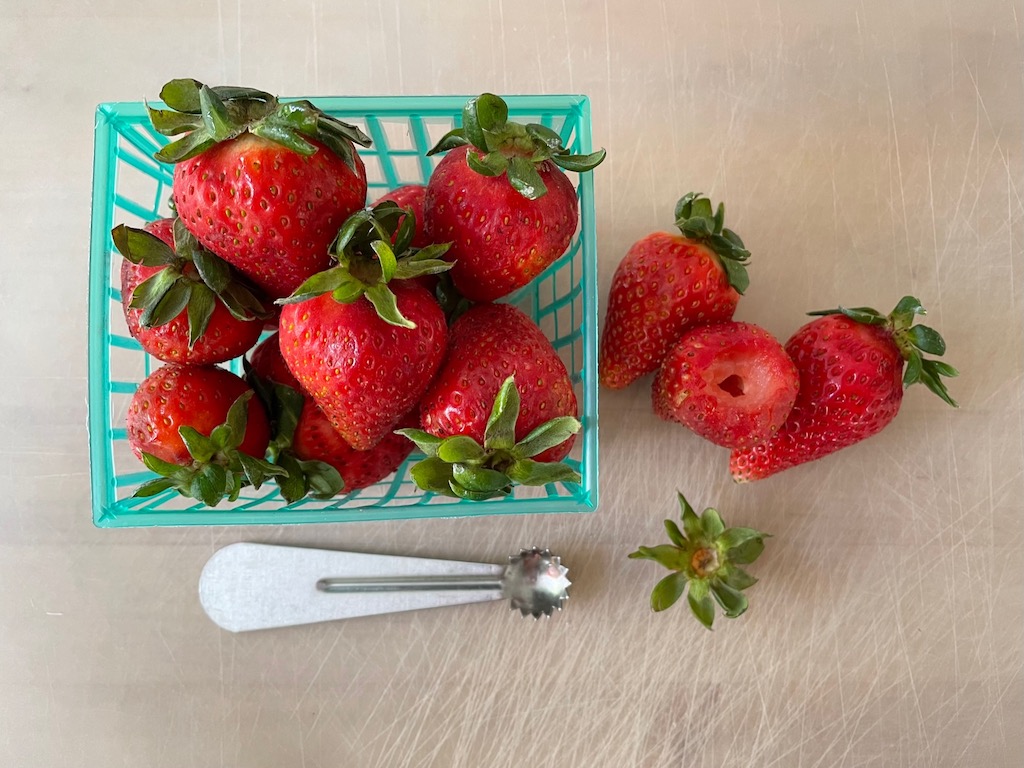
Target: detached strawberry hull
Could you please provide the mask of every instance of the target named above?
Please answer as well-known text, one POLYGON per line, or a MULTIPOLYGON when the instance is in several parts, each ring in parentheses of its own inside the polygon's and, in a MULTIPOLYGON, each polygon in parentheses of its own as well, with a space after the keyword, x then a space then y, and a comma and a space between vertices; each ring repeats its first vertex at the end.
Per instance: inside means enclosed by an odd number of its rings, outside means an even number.
MULTIPOLYGON (((422 456, 415 453, 384 481, 329 501, 306 500, 287 507, 271 483, 256 492, 246 488, 238 502, 211 508, 170 493, 144 500, 130 498, 137 486, 153 477, 129 451, 123 415, 137 384, 161 363, 147 356, 129 335, 120 306, 119 258, 108 236, 113 225, 124 221, 133 227, 167 214, 174 169, 150 158, 166 140, 151 129, 143 102, 99 105, 96 121, 90 274, 89 423, 94 523, 100 527, 279 524, 490 515, 494 514, 587 512, 597 507, 597 278, 593 188, 590 174, 575 175, 581 220, 567 252, 528 286, 507 297, 543 329, 571 374, 583 428, 568 459, 582 475, 581 485, 558 484, 537 489, 520 489, 508 499, 482 502, 459 502, 423 494, 409 479, 409 467, 422 456)), ((372 149, 358 151, 366 167, 371 201, 404 184, 423 184, 440 158, 424 156, 438 136, 455 125, 467 96, 446 97, 346 98, 312 98, 314 104, 329 114, 361 127, 375 141, 372 149), (413 143, 418 164, 409 163, 409 141, 413 143)), ((510 113, 514 118, 545 124, 561 134, 575 152, 591 152, 589 103, 585 96, 509 96, 510 113)), ((238 374, 243 373, 240 358, 223 365, 238 374)))

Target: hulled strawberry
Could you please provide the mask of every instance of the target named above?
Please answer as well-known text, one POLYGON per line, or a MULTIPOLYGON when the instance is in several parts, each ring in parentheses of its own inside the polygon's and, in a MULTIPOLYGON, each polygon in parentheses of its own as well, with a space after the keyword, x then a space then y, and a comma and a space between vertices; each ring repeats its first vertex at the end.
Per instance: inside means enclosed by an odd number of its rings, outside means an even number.
POLYGON ((398 187, 379 198, 378 203, 390 201, 402 208, 410 209, 414 215, 416 225, 411 243, 413 247, 422 248, 431 244, 431 240, 426 234, 424 226, 424 199, 426 191, 426 185, 411 184, 398 187))
POLYGON ((369 211, 360 211, 345 222, 333 247, 339 265, 311 278, 285 301, 280 320, 280 348, 286 363, 306 393, 321 407, 336 430, 356 450, 367 450, 378 444, 416 404, 441 365, 447 342, 447 327, 442 309, 429 292, 409 278, 446 271, 451 265, 439 259, 447 247, 442 245, 419 250, 408 248, 414 226, 412 218, 392 203, 384 203, 369 211))
POLYGON ((906 295, 888 317, 871 308, 843 308, 810 313, 819 317, 802 327, 787 341, 786 350, 798 369, 800 384, 794 408, 782 428, 767 442, 732 453, 730 467, 733 478, 740 482, 758 480, 799 464, 814 461, 878 433, 894 419, 902 401, 904 387, 920 381, 950 405, 956 406, 941 378, 958 375, 956 370, 942 361, 924 358, 923 353, 943 356, 946 346, 941 336, 929 326, 913 325, 915 317, 926 313, 918 300, 906 295))
POLYGON ((262 460, 271 434, 265 410, 245 381, 227 371, 216 367, 166 365, 148 376, 138 387, 129 405, 126 421, 129 446, 149 469, 162 476, 143 484, 136 492, 136 496, 151 496, 171 488, 213 507, 224 498, 236 499, 243 485, 260 486, 268 477, 283 474, 283 470, 262 460))
POLYGON ((203 365, 226 361, 243 354, 256 343, 268 313, 259 300, 224 261, 203 249, 178 219, 161 219, 148 224, 142 230, 120 225, 110 233, 117 248, 124 258, 121 269, 121 301, 129 331, 146 352, 165 362, 203 365))
POLYGON ((192 79, 167 82, 160 94, 169 109, 149 109, 153 128, 166 135, 187 134, 156 152, 157 159, 174 164, 174 199, 178 214, 203 245, 247 275, 271 297, 287 296, 309 277, 329 266, 329 247, 342 222, 365 203, 367 187, 365 169, 353 145, 370 146, 370 139, 357 128, 326 115, 307 101, 282 102, 262 91, 231 87, 209 87, 192 79))
MULTIPOLYGON (((252 353, 250 374, 254 380, 254 387, 265 401, 272 403, 271 410, 274 415, 275 434, 270 447, 272 458, 288 471, 288 477, 277 480, 284 498, 290 503, 309 494, 317 498, 329 498, 340 493, 348 493, 371 485, 393 473, 411 452, 413 445, 402 436, 392 433, 368 451, 357 451, 350 446, 333 427, 321 409, 305 394, 285 363, 280 351, 278 334, 274 334, 266 339, 252 353)), ((412 427, 419 421, 415 409, 400 424, 412 427)))
POLYGON ((568 455, 581 424, 576 420, 577 403, 568 371, 543 333, 523 312, 508 304, 481 304, 468 309, 452 326, 448 356, 444 366, 420 403, 422 430, 403 430, 429 457, 412 472, 421 489, 474 499, 509 494, 513 483, 533 485, 564 480, 579 482, 578 474, 560 461, 568 455))
POLYGON ((654 380, 652 395, 655 412, 664 419, 680 423, 712 442, 730 448, 746 448, 766 440, 778 431, 791 411, 797 395, 799 380, 796 368, 779 342, 763 328, 747 323, 729 322, 695 328, 687 332, 668 353, 654 380))
POLYGON ((647 235, 632 246, 616 269, 610 289, 600 351, 600 381, 609 389, 621 389, 660 366, 669 350, 687 329, 694 326, 731 320, 740 296, 750 282, 744 265, 750 256, 739 236, 724 227, 724 205, 720 203, 715 214, 709 199, 697 193, 689 193, 678 201, 675 212, 679 235, 662 232, 647 235))
POLYGON ((491 301, 508 294, 531 281, 565 252, 579 221, 577 194, 562 169, 581 172, 592 170, 605 158, 604 149, 587 155, 571 155, 556 132, 540 124, 521 125, 509 122, 506 102, 492 94, 484 94, 469 101, 463 111, 463 126, 450 132, 428 153, 449 152, 431 174, 424 201, 426 233, 432 242, 451 242, 447 258, 455 262, 451 275, 456 288, 471 301, 491 301))

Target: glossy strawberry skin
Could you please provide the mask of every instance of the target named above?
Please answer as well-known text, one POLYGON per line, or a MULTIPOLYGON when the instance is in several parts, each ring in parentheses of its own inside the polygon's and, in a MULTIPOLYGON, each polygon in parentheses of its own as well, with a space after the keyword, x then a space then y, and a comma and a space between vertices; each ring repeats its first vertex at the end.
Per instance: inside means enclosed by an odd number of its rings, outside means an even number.
MULTIPOLYGON (((143 328, 140 322, 142 310, 129 308, 133 292, 140 283, 159 272, 162 268, 137 265, 123 258, 121 268, 122 306, 129 331, 147 353, 165 362, 195 365, 207 365, 229 360, 243 354, 257 342, 264 323, 259 320, 243 321, 235 318, 219 300, 216 304, 205 332, 189 349, 189 323, 186 309, 168 323, 152 328, 143 328)), ((174 248, 173 219, 161 219, 145 225, 144 229, 174 248)))
POLYGON ((194 158, 176 164, 174 171, 174 196, 178 213, 187 227, 205 247, 247 275, 273 299, 289 295, 310 276, 330 266, 329 248, 345 218, 364 206, 367 187, 364 164, 354 152, 356 171, 349 168, 341 158, 314 140, 310 140, 319 150, 307 157, 247 132, 235 139, 219 143, 194 158))
MULTIPOLYGON (((373 448, 364 452, 353 449, 335 429, 319 407, 305 394, 287 366, 280 351, 278 334, 274 334, 262 342, 253 352, 251 358, 252 370, 263 378, 290 387, 304 395, 304 401, 291 446, 294 453, 299 459, 324 461, 337 469, 344 482, 343 494, 368 487, 394 472, 408 456, 414 447, 413 443, 403 436, 392 433, 386 436, 373 448)), ((418 427, 418 411, 414 410, 401 421, 399 427, 418 427)))
POLYGON ((730 448, 746 448, 767 440, 780 429, 792 409, 797 396, 799 377, 795 366, 780 343, 767 331, 753 324, 729 322, 690 329, 669 352, 653 382, 652 397, 655 412, 664 419, 682 424, 713 443, 730 448))
POLYGON ((659 367, 670 349, 689 327, 732 320, 740 295, 730 284, 717 256, 705 246, 692 242, 679 235, 657 232, 644 237, 633 245, 620 263, 613 277, 600 349, 600 381, 609 389, 621 389, 659 367))
POLYGON ((784 425, 774 437, 756 447, 732 452, 730 467, 733 478, 740 482, 760 479, 797 465, 814 461, 878 433, 895 418, 903 397, 902 375, 903 359, 887 328, 862 324, 841 315, 831 315, 814 320, 798 330, 786 344, 786 350, 796 365, 800 378, 800 388, 793 410, 784 425))
POLYGON ((445 258, 456 263, 451 272, 454 284, 461 294, 473 301, 492 301, 508 294, 531 281, 566 251, 578 222, 579 208, 575 190, 566 175, 548 160, 536 166, 548 192, 536 200, 527 200, 512 187, 505 175, 489 177, 476 173, 466 162, 467 151, 476 151, 464 146, 450 151, 435 169, 428 184, 424 204, 427 234, 431 242, 452 244, 445 258))
MULTIPOLYGON (((577 402, 569 375, 564 364, 541 330, 520 310, 508 304, 481 304, 471 308, 452 325, 448 357, 443 368, 421 402, 421 423, 424 430, 436 436, 467 435, 482 444, 487 421, 497 392, 506 378, 512 374, 522 402, 516 428, 516 440, 520 440, 542 423, 559 416, 577 416, 577 402)), ((539 462, 561 461, 570 452, 575 436, 533 458, 539 462)))
MULTIPOLYGON (((185 466, 192 464, 192 459, 178 432, 180 426, 190 426, 208 437, 214 428, 224 423, 231 405, 243 394, 252 390, 244 380, 221 368, 177 365, 162 366, 140 383, 129 405, 127 419, 128 442, 139 459, 143 451, 165 461, 185 466)), ((245 437, 238 450, 261 459, 264 455, 270 438, 270 429, 265 410, 254 396, 249 402, 245 437)))
POLYGON ((380 319, 365 296, 350 304, 340 304, 327 294, 299 303, 284 306, 280 322, 280 347, 287 365, 303 388, 324 411, 334 426, 354 449, 367 450, 379 443, 417 403, 442 363, 447 342, 447 326, 441 308, 427 290, 409 281, 395 281, 388 285, 396 295, 399 311, 418 326, 414 330, 393 326, 380 319))
POLYGON ((416 223, 414 236, 411 243, 413 247, 421 248, 432 244, 425 231, 424 218, 424 200, 426 192, 426 185, 405 185, 392 190, 379 199, 378 203, 388 201, 394 202, 401 207, 412 210, 416 223))

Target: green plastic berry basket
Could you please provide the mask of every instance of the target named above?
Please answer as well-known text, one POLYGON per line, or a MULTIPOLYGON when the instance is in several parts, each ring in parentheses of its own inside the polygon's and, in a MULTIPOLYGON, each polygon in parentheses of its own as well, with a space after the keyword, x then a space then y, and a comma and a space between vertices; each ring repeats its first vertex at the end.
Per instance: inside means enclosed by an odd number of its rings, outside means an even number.
MULTIPOLYGON (((567 253, 534 281, 507 299, 532 317, 545 332, 570 371, 580 406, 581 432, 567 461, 581 473, 581 484, 554 484, 538 488, 516 488, 508 498, 481 502, 462 501, 423 492, 410 480, 409 467, 420 457, 415 453, 392 475, 373 486, 328 501, 302 500, 287 506, 273 484, 244 489, 240 499, 211 508, 171 491, 149 498, 132 498, 136 487, 154 476, 130 453, 125 426, 126 409, 137 385, 162 363, 148 356, 128 333, 120 303, 120 261, 109 232, 119 222, 135 226, 168 214, 173 170, 151 156, 167 139, 151 129, 143 102, 101 103, 96 114, 89 296, 89 428, 93 517, 98 527, 289 524, 491 515, 495 514, 587 512, 597 508, 598 494, 597 279, 595 216, 591 174, 570 174, 579 196, 581 221, 567 253)), ((363 128, 375 143, 371 149, 359 150, 367 169, 370 202, 403 183, 424 183, 441 157, 427 158, 425 153, 443 134, 459 123, 466 97, 310 97, 324 111, 363 128)), ((510 117, 521 122, 539 122, 558 132, 572 153, 592 152, 589 99, 579 95, 524 95, 507 97, 510 117)), ((224 365, 240 374, 240 358, 224 365)))

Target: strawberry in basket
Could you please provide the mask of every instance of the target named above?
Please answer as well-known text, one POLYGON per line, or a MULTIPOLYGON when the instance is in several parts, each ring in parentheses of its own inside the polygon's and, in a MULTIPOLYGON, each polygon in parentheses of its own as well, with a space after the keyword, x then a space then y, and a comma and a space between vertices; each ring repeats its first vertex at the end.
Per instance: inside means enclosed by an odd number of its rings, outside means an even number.
POLYGON ((170 489, 214 507, 225 498, 235 500, 244 485, 258 487, 268 478, 286 473, 263 459, 271 436, 266 411, 244 380, 219 367, 185 366, 172 364, 161 367, 140 383, 129 405, 126 422, 129 446, 150 470, 161 476, 140 486, 134 496, 148 497, 170 489))
POLYGON ((273 299, 291 294, 306 279, 329 266, 329 247, 344 219, 364 205, 367 189, 365 170, 353 144, 369 147, 371 141, 360 129, 328 116, 307 101, 280 103, 276 97, 254 89, 231 87, 210 87, 191 79, 170 80, 159 94, 169 109, 148 109, 155 130, 169 136, 184 134, 154 155, 163 162, 174 163, 174 202, 178 214, 202 245, 246 274, 273 299))
POLYGON ((563 170, 588 172, 605 159, 604 149, 588 155, 570 155, 558 134, 543 125, 508 122, 508 107, 500 97, 486 93, 469 101, 463 111, 463 126, 450 132, 428 153, 448 152, 428 181, 424 205, 426 231, 431 242, 451 242, 446 258, 455 263, 451 276, 457 291, 472 301, 493 301, 527 284, 565 252, 578 223, 579 210, 576 192, 563 170))
POLYGON ((413 278, 447 271, 452 265, 440 259, 448 247, 440 244, 417 250, 410 246, 415 226, 414 217, 393 203, 386 202, 352 215, 342 227, 332 249, 338 265, 308 279, 293 295, 278 302, 284 304, 280 319, 280 348, 285 361, 302 388, 324 412, 334 427, 355 450, 368 450, 383 440, 418 402, 444 359, 448 334, 444 313, 434 296, 413 278))
POLYGON ((258 298, 226 263, 202 248, 177 218, 157 220, 138 230, 121 224, 112 231, 113 242, 124 258, 121 269, 121 290, 122 306, 129 331, 145 351, 163 361, 196 365, 224 362, 245 353, 258 340, 268 313, 258 298))
MULTIPOLYGON (((411 452, 413 445, 401 435, 391 433, 368 451, 358 451, 352 448, 333 427, 324 413, 305 393, 286 365, 280 351, 278 334, 273 334, 253 350, 249 372, 250 380, 263 401, 269 405, 275 433, 270 446, 270 456, 280 466, 288 471, 287 478, 277 478, 282 495, 289 503, 310 494, 315 498, 328 498, 370 486, 394 472, 411 452)), ((409 418, 419 418, 415 410, 409 418)))
POLYGON ((411 470, 414 479, 423 490, 477 501, 509 494, 513 484, 540 485, 557 482, 580 482, 580 475, 562 460, 568 455, 581 424, 577 419, 577 402, 567 370, 543 332, 526 315, 512 305, 483 303, 470 308, 452 325, 448 359, 422 400, 420 408, 422 429, 400 429, 428 456, 411 470))

